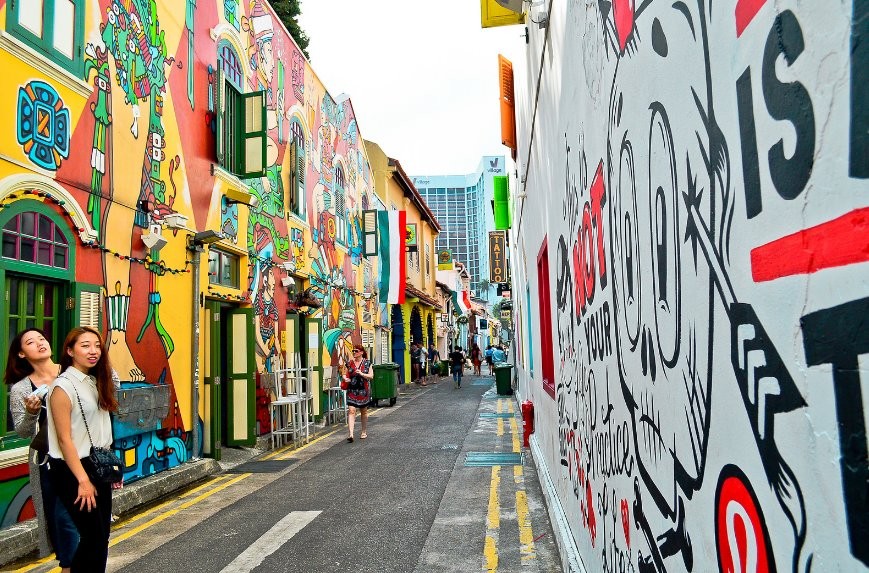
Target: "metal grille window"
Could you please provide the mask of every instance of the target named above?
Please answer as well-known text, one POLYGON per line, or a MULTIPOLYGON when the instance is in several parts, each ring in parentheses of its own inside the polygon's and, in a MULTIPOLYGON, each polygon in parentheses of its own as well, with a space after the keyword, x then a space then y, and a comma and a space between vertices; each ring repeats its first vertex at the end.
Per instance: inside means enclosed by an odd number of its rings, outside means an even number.
POLYGON ((67 240, 51 219, 44 215, 31 212, 24 212, 13 217, 4 225, 2 233, 2 257, 61 269, 67 269, 69 262, 69 248, 67 240))
POLYGON ((239 288, 239 257, 235 255, 213 248, 209 249, 208 271, 209 283, 234 288, 239 288))

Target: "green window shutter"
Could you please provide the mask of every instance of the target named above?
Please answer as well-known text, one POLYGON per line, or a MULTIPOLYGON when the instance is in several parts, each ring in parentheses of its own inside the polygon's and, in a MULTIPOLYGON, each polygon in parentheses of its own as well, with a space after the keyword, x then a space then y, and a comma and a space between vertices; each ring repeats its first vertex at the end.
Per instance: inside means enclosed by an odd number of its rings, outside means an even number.
POLYGON ((287 191, 288 197, 287 205, 292 212, 297 213, 298 209, 297 203, 298 201, 298 176, 297 161, 298 147, 297 142, 291 141, 289 148, 290 162, 289 183, 287 191))
POLYGON ((296 161, 296 166, 298 186, 296 191, 297 197, 296 201, 297 205, 297 214, 304 215, 305 211, 305 186, 306 166, 304 144, 297 148, 296 161))
POLYGON ((253 177, 260 177, 265 175, 267 125, 266 118, 265 91, 259 91, 246 94, 242 94, 240 98, 239 115, 237 126, 239 136, 237 140, 240 146, 239 153, 239 175, 246 178, 253 177))
POLYGON ((218 65, 216 80, 216 111, 217 115, 216 128, 216 152, 218 163, 222 166, 226 167, 225 158, 225 148, 226 130, 224 124, 226 120, 226 88, 222 70, 218 65))
POLYGON ((378 256, 377 229, 377 210, 363 210, 363 253, 365 257, 378 256))

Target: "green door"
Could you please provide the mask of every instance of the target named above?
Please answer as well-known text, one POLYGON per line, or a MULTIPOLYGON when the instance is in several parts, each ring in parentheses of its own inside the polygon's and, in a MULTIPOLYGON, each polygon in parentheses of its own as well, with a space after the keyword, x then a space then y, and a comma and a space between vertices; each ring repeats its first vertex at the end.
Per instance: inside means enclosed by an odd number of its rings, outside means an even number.
MULTIPOLYGON (((5 340, 7 347, 10 342, 22 329, 36 327, 46 332, 53 351, 53 359, 58 360, 63 342, 59 304, 61 287, 58 283, 36 280, 29 277, 7 274, 4 289, 2 327, 6 335, 5 340)), ((0 436, 13 431, 13 426, 7 405, 0 412, 0 436)), ((2 404, 7 404, 8 387, 4 384, 0 390, 2 404)), ((16 442, 13 435, 9 443, 10 447, 21 445, 27 442, 16 442)), ((0 366, 5 369, 6 353, 3 351, 0 366)), ((6 449, 6 440, 0 440, 0 450, 6 449)))
POLYGON ((203 454, 221 460, 222 427, 223 419, 222 412, 221 387, 222 355, 221 351, 223 339, 220 302, 207 301, 203 312, 202 333, 204 344, 203 375, 203 385, 200 396, 201 409, 203 413, 203 454))
POLYGON ((227 335, 226 345, 224 346, 227 363, 225 380, 227 401, 227 431, 224 442, 229 446, 254 446, 256 441, 255 389, 254 328, 253 309, 247 308, 231 308, 223 312, 226 319, 225 331, 227 335))
POLYGON ((307 352, 307 356, 306 367, 311 369, 310 373, 309 382, 310 386, 308 390, 311 394, 313 398, 313 402, 312 406, 314 415, 318 416, 322 415, 322 405, 324 401, 322 394, 322 383, 323 369, 322 318, 309 318, 305 317, 305 344, 307 352))

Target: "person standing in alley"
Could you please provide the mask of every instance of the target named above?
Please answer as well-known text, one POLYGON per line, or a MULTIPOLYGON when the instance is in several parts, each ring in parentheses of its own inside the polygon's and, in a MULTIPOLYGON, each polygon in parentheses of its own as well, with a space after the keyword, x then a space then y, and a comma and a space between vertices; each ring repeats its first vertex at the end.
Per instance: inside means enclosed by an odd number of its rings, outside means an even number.
POLYGON ((474 342, 471 352, 471 358, 473 366, 474 371, 474 375, 481 376, 482 352, 478 345, 474 342))
POLYGON ((89 456, 92 448, 110 448, 113 441, 110 413, 118 408, 111 366, 100 334, 89 326, 71 329, 65 340, 60 361, 61 373, 51 386, 48 402, 48 449, 50 479, 59 499, 71 517, 78 531, 79 544, 71 565, 71 572, 99 573, 106 571, 112 504, 112 486, 95 478, 94 465, 89 456))
POLYGON ((427 368, 428 364, 428 352, 424 344, 419 344, 420 352, 420 373, 423 383, 423 384, 427 384, 428 376, 428 372, 427 368))
POLYGON ((450 355, 451 369, 455 388, 461 388, 461 383, 465 359, 465 355, 460 346, 456 346, 450 355))
POLYGON ((354 430, 356 413, 358 409, 361 416, 361 439, 367 439, 367 429, 368 409, 371 399, 371 381, 374 376, 370 361, 367 358, 367 351, 359 344, 353 346, 352 359, 346 364, 345 380, 347 384, 346 402, 348 406, 348 426, 349 434, 346 442, 352 443, 354 439, 354 430))
POLYGON ((486 363, 488 367, 490 377, 493 374, 494 370, 493 372, 494 365, 492 357, 493 353, 493 349, 492 345, 488 345, 485 351, 484 355, 486 363))
POLYGON ((70 569, 78 542, 78 534, 74 523, 62 504, 58 501, 49 476, 47 460, 48 452, 48 435, 47 396, 50 385, 59 375, 59 367, 52 359, 52 349, 44 332, 36 328, 29 328, 18 334, 11 343, 6 363, 5 382, 12 385, 9 390, 9 403, 14 428, 19 437, 31 439, 30 448, 28 455, 31 492, 33 503, 37 516, 40 553, 47 556, 53 548, 60 567, 66 571, 70 569))
POLYGON ((422 358, 421 349, 421 345, 417 342, 413 342, 411 346, 411 362, 413 379, 418 385, 425 386, 427 385, 421 374, 421 362, 422 358))
POLYGON ((432 381, 435 385, 440 375, 440 355, 434 344, 435 343, 430 343, 428 351, 428 371, 431 376, 432 374, 432 381))
POLYGON ((507 358, 506 359, 506 354, 504 350, 502 345, 498 345, 493 348, 493 352, 492 357, 495 365, 506 362, 507 358))

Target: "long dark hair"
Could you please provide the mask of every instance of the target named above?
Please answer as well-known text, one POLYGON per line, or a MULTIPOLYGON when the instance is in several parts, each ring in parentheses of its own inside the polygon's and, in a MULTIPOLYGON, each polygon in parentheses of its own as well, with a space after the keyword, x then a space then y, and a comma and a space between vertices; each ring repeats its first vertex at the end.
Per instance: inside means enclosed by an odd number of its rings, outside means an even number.
POLYGON ((90 327, 76 327, 69 332, 63 344, 63 351, 60 357, 60 364, 62 372, 71 366, 73 362, 69 352, 75 345, 80 337, 87 332, 97 336, 101 346, 101 355, 96 365, 87 373, 95 377, 98 391, 99 408, 108 411, 115 411, 118 407, 112 375, 112 371, 103 338, 98 331, 90 327))
POLYGON ((12 385, 16 383, 34 372, 34 368, 26 358, 19 356, 22 351, 22 338, 29 332, 36 332, 40 334, 48 341, 49 337, 45 331, 35 327, 31 327, 19 332, 17 336, 12 340, 8 353, 5 370, 4 378, 5 384, 12 385))

